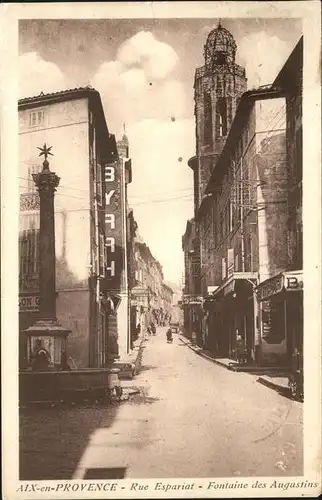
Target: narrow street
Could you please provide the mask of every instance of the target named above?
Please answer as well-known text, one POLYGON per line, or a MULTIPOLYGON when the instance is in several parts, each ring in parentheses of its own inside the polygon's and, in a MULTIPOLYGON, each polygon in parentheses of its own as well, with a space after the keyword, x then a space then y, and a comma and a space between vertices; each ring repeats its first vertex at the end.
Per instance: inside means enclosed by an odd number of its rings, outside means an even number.
POLYGON ((140 389, 140 393, 132 397, 120 407, 115 420, 110 428, 98 428, 91 434, 88 445, 80 461, 73 477, 99 479, 108 476, 106 470, 114 468, 123 469, 124 477, 141 478, 169 477, 289 476, 302 474, 302 405, 284 397, 256 382, 256 376, 248 374, 231 372, 200 357, 182 342, 175 333, 173 344, 166 344, 165 328, 158 328, 156 336, 151 336, 145 345, 141 372, 131 383, 140 389))

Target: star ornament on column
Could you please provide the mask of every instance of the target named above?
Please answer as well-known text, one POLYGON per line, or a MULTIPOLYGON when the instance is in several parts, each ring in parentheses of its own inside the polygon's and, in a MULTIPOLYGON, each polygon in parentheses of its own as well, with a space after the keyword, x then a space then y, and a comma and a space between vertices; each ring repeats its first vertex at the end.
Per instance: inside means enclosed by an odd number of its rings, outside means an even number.
POLYGON ((45 160, 47 160, 47 158, 49 155, 53 156, 53 153, 51 153, 52 146, 48 147, 47 148, 46 142, 41 149, 41 147, 37 147, 41 152, 39 153, 39 157, 40 156, 44 155, 45 160))

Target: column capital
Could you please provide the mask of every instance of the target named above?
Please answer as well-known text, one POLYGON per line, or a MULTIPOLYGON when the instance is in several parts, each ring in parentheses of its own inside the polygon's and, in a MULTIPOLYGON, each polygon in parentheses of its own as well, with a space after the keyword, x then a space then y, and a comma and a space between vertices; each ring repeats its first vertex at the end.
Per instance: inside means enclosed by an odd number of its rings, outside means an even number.
POLYGON ((53 153, 51 153, 52 146, 47 148, 46 142, 43 147, 37 147, 41 151, 39 156, 44 156, 43 168, 41 172, 36 174, 32 175, 34 181, 38 189, 39 193, 44 192, 51 193, 53 194, 58 186, 60 181, 60 177, 56 176, 55 172, 50 171, 49 164, 47 158, 49 155, 53 156, 53 153))
MULTIPOLYGON (((55 172, 51 172, 48 167, 48 169, 43 168, 42 172, 36 174, 32 174, 33 179, 38 189, 39 193, 46 192, 51 193, 53 194, 58 186, 60 181, 60 177, 57 176, 55 172)), ((49 162, 44 161, 44 164, 49 162)))

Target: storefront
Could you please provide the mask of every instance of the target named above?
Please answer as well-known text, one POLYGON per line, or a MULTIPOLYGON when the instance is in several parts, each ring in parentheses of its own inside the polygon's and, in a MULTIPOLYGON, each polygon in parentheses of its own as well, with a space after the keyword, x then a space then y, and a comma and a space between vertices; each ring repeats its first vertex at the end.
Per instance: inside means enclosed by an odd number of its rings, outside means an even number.
POLYGON ((256 308, 254 304, 254 288, 256 284, 256 275, 253 273, 234 273, 231 277, 212 294, 212 300, 206 300, 208 311, 208 338, 207 342, 210 350, 218 357, 224 357, 237 360, 237 347, 236 342, 238 334, 242 337, 245 352, 247 355, 247 362, 252 363, 255 361, 255 349, 256 339, 254 326, 255 322, 256 308))
POLYGON ((202 334, 203 312, 202 306, 203 302, 202 297, 190 295, 184 295, 182 304, 184 312, 184 327, 185 335, 196 343, 201 347, 203 342, 202 334))
POLYGON ((274 366, 290 367, 292 363, 292 357, 296 349, 301 354, 303 350, 303 271, 292 271, 279 274, 259 284, 256 291, 260 306, 261 362, 263 365, 274 366))

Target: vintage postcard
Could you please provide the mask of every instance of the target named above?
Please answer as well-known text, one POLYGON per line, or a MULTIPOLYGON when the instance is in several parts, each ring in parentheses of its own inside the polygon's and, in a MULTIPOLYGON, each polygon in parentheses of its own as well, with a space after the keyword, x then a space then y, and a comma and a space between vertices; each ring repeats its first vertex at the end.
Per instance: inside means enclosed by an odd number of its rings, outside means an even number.
POLYGON ((319 2, 132 2, 3 4, 1 10, 2 310, 3 463, 5 500, 121 498, 170 498, 317 497, 321 492, 321 126, 320 75, 321 11, 319 2))

